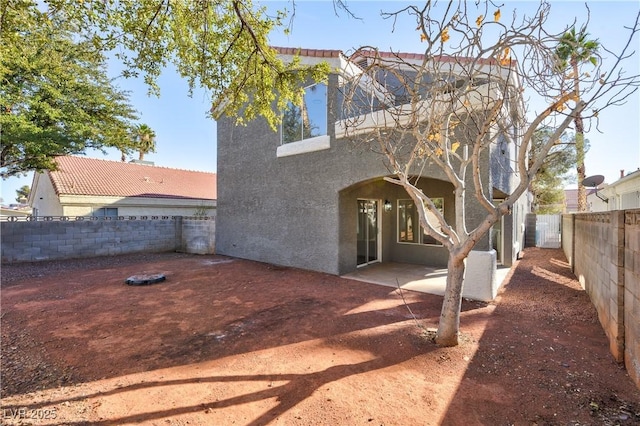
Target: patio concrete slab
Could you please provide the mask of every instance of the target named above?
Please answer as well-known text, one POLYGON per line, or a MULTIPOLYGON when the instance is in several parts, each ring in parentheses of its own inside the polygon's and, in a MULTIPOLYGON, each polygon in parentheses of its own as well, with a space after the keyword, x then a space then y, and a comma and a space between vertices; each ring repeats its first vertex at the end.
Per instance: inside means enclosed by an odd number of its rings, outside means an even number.
MULTIPOLYGON (((397 288, 431 294, 443 296, 445 292, 447 271, 446 268, 437 268, 421 265, 390 262, 382 262, 369 265, 362 267, 351 273, 341 276, 344 278, 397 288)), ((496 271, 496 279, 500 288, 510 270, 510 267, 504 267, 499 265, 496 271)))

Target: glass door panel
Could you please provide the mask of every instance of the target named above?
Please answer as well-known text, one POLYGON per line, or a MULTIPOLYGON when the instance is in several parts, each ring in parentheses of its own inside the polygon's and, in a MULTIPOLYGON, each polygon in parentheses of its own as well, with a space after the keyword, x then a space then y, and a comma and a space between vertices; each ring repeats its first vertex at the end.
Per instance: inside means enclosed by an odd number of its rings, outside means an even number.
MULTIPOLYGON (((501 216, 499 221, 491 228, 491 239, 492 247, 496 250, 497 258, 497 263, 502 265, 503 261, 502 257, 503 253, 503 244, 504 240, 503 236, 504 224, 504 216, 501 216)), ((494 200, 494 206, 499 204, 504 200, 494 200)))
POLYGON ((378 223, 378 202, 375 200, 358 200, 357 241, 357 266, 365 265, 379 260, 378 251, 379 244, 378 237, 379 232, 378 223))

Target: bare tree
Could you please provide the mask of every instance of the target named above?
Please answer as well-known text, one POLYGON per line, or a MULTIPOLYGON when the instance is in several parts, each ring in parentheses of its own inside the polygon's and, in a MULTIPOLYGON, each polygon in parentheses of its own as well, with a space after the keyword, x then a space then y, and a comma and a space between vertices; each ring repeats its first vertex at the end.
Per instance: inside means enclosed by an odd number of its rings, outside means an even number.
POLYGON ((553 34, 544 29, 551 5, 542 2, 533 16, 512 16, 507 20, 501 18, 501 11, 491 3, 449 2, 443 5, 429 1, 422 7, 411 6, 385 16, 394 20, 407 13, 414 17, 426 51, 419 55, 380 51, 372 47, 361 47, 351 56, 353 66, 342 73, 344 108, 339 128, 345 138, 381 153, 389 171, 388 181, 403 187, 418 208, 420 223, 427 234, 444 245, 449 251, 447 283, 436 339, 438 345, 451 346, 458 344, 462 290, 467 258, 473 248, 525 193, 531 181, 549 153, 576 117, 592 121, 602 109, 620 104, 637 89, 640 81, 638 76, 626 76, 620 63, 631 55, 628 45, 639 30, 638 16, 629 31, 629 40, 611 68, 606 71, 599 62, 595 73, 578 75, 581 96, 577 98, 566 75, 558 70, 557 48, 564 32, 553 34), (432 168, 442 170, 455 190, 455 222, 448 224, 436 203, 415 185, 419 177, 432 168), (498 146, 509 145, 509 154, 498 163, 510 176, 499 203, 494 200, 491 172, 487 167, 491 157, 502 153, 498 146), (527 112, 524 96, 538 97, 547 106, 540 112, 527 112), (547 140, 534 146, 532 142, 536 129, 553 128, 547 140), (468 217, 469 208, 484 211, 482 220, 468 217))

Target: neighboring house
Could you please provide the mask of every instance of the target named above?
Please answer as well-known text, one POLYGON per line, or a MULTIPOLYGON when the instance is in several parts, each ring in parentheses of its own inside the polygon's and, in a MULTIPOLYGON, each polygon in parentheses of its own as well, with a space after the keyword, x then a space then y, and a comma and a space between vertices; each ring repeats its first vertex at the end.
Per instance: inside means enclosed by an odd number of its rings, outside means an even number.
MULTIPOLYGON (((340 74, 331 73, 326 84, 315 84, 306 88, 307 116, 312 132, 295 136, 286 131, 273 132, 262 118, 238 127, 233 118, 223 117, 217 123, 219 195, 216 230, 216 253, 340 275, 354 271, 357 267, 376 262, 399 262, 446 267, 449 252, 419 228, 416 208, 404 189, 383 179, 390 175, 381 155, 365 148, 357 148, 345 140, 340 121, 343 117, 340 74)), ((524 246, 524 219, 529 210, 528 198, 524 195, 515 205, 512 213, 495 226, 493 232, 478 241, 475 250, 493 255, 493 262, 485 265, 495 267, 495 248, 499 261, 510 266, 524 246)), ((497 201, 505 197, 518 182, 511 167, 516 157, 517 144, 502 138, 485 158, 481 172, 486 191, 497 201)), ((417 185, 442 208, 448 223, 454 223, 454 202, 453 187, 441 169, 435 167, 422 169, 417 185)), ((311 64, 326 60, 335 71, 346 72, 357 67, 355 61, 336 50, 324 50, 277 48, 286 62, 298 51, 302 63, 311 64)), ((469 225, 474 226, 486 217, 486 211, 471 200, 467 211, 469 225)), ((407 61, 419 66, 424 58, 419 54, 399 54, 407 61)), ((466 199, 474 198, 470 190, 466 199)), ((393 83, 384 81, 380 85, 393 83)))
POLYGON ((625 175, 623 170, 619 179, 611 184, 604 184, 595 194, 595 191, 587 196, 587 200, 590 210, 595 212, 600 211, 635 209, 640 208, 640 169, 625 175))
MULTIPOLYGON (((565 199, 564 202, 564 213, 578 213, 578 189, 564 189, 564 195, 565 199)), ((591 212, 591 206, 589 202, 590 197, 596 190, 592 188, 585 188, 586 193, 587 197, 587 210, 591 212)))
POLYGON ((96 217, 163 216, 174 216, 215 215, 217 183, 216 174, 204 172, 175 169, 142 164, 121 162, 75 156, 62 156, 56 158, 57 170, 34 174, 29 200, 34 216, 92 216, 96 217))
POLYGON ((0 216, 16 216, 20 217, 32 215, 32 209, 27 205, 18 204, 20 205, 1 206, 0 209, 0 216))

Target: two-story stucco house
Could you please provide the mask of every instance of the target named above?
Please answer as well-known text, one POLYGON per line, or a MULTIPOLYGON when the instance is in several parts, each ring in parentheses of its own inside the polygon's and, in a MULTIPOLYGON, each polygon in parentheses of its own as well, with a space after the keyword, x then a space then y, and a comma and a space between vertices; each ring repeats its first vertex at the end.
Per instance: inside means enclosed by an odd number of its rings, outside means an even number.
POLYGON ((33 210, 33 216, 85 216, 102 217, 153 216, 191 216, 198 215, 215 216, 217 181, 216 173, 184 170, 137 163, 130 163, 75 156, 60 156, 55 159, 57 170, 35 173, 28 202, 33 210))
MULTIPOLYGON (((216 253, 340 275, 375 262, 402 262, 443 267, 447 264, 448 250, 420 230, 416 207, 403 188, 383 179, 390 174, 380 154, 366 149, 356 149, 346 141, 340 122, 344 119, 342 104, 341 72, 358 66, 357 61, 336 50, 322 50, 278 48, 283 60, 290 60, 297 52, 302 63, 311 64, 326 60, 336 72, 330 74, 327 83, 310 84, 305 90, 305 111, 301 120, 307 124, 298 128, 286 124, 289 117, 285 114, 281 131, 272 131, 264 120, 258 119, 244 126, 236 126, 232 118, 220 118, 217 127, 219 189, 217 210, 216 253)), ((529 209, 525 195, 493 230, 475 245, 477 253, 487 253, 500 263, 510 266, 523 246, 524 218, 529 209)), ((517 148, 512 139, 498 138, 481 167, 483 181, 495 201, 504 198, 518 182, 512 168, 517 148)), ((449 223, 454 223, 454 188, 442 170, 434 167, 420 170, 417 186, 436 203, 449 223)), ((470 200, 467 209, 469 225, 476 223, 486 217, 486 211, 470 200)), ((418 54, 399 54, 409 64, 420 64, 424 57, 418 54)), ((382 86, 394 84, 390 81, 379 81, 382 86)), ((295 108, 287 114, 297 113, 295 108)))

